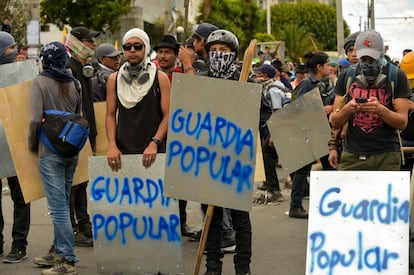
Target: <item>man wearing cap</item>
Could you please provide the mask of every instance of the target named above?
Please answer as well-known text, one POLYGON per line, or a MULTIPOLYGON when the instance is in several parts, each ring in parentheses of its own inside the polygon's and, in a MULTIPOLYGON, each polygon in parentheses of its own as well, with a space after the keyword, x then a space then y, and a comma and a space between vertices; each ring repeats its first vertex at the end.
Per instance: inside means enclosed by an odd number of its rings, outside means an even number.
POLYGON ((347 92, 343 87, 347 87, 339 78, 337 84, 334 111, 331 116, 331 123, 334 128, 340 128, 347 123, 344 147, 339 166, 339 170, 371 170, 396 171, 400 170, 401 162, 399 139, 396 129, 401 130, 405 129, 407 122, 410 92, 405 74, 399 69, 386 61, 384 57, 384 43, 379 33, 372 30, 367 30, 358 35, 355 42, 355 48, 359 63, 355 69, 356 76, 350 85, 347 92), (387 75, 392 65, 396 71, 398 79, 393 89, 387 75))
MULTIPOLYGON (((71 71, 74 77, 80 82, 82 89, 82 99, 83 113, 88 121, 90 128, 90 133, 89 138, 93 153, 96 152, 96 138, 97 132, 93 105, 91 85, 91 78, 93 74, 92 66, 88 65, 89 61, 94 55, 94 50, 96 46, 95 38, 101 33, 92 31, 83 26, 79 26, 73 28, 67 37, 65 46, 69 49, 70 57, 67 62, 67 66, 71 71)), ((87 181, 73 187, 71 193, 71 208, 70 208, 72 224, 75 235, 75 245, 80 246, 93 246, 91 225, 89 215, 87 211, 87 203, 88 199, 86 190, 87 186, 87 181)))
POLYGON ((160 42, 154 49, 157 52, 156 59, 154 62, 159 69, 165 73, 166 73, 171 83, 172 81, 172 72, 181 72, 181 67, 176 64, 178 54, 180 45, 176 41, 175 37, 167 34, 168 35, 164 35, 160 42))
POLYGON ((121 63, 121 58, 122 52, 115 49, 114 45, 107 43, 103 43, 98 46, 95 51, 95 56, 98 62, 98 66, 96 69, 94 77, 91 78, 92 92, 93 102, 98 102, 106 100, 106 85, 109 75, 118 70, 121 63))
MULTIPOLYGON (((278 178, 276 171, 276 164, 278 160, 278 156, 275 148, 270 136, 270 133, 267 127, 266 121, 270 117, 271 113, 264 117, 262 110, 265 106, 261 106, 260 129, 260 134, 262 145, 262 149, 265 172, 266 180, 262 185, 257 187, 258 190, 268 192, 267 201, 265 202, 279 202, 283 201, 283 197, 281 193, 278 178)), ((262 92, 264 97, 270 97, 271 101, 272 112, 279 110, 283 107, 285 101, 285 92, 279 88, 284 88, 283 83, 274 79, 276 71, 270 64, 263 64, 253 70, 256 75, 255 81, 262 84, 263 88, 262 92)), ((259 202, 256 197, 253 202, 259 202)))
MULTIPOLYGON (((7 181, 10 191, 11 198, 14 204, 13 215, 12 241, 11 250, 2 261, 6 263, 18 263, 25 259, 27 259, 26 248, 28 244, 27 240, 30 224, 30 203, 26 204, 22 193, 19 181, 17 176, 7 178, 7 181)), ((3 64, 13 63, 18 53, 15 40, 13 36, 6 32, 0 30, 0 66, 3 64)), ((3 235, 4 221, 2 213, 1 200, 2 195, 0 193, 0 255, 3 255, 4 236, 3 235)), ((8 77, 5 75, 1 75, 1 77, 8 77)))
POLYGON ((208 61, 208 52, 206 49, 206 42, 209 35, 214 31, 219 29, 215 25, 208 23, 200 23, 197 27, 192 36, 194 39, 193 44, 195 53, 201 57, 198 60, 196 57, 193 50, 189 49, 184 46, 181 46, 179 52, 179 58, 182 64, 184 73, 193 74, 200 73, 198 72, 208 71, 209 66, 208 61), (204 61, 204 67, 200 61, 204 61), (198 61, 196 67, 194 62, 198 61))

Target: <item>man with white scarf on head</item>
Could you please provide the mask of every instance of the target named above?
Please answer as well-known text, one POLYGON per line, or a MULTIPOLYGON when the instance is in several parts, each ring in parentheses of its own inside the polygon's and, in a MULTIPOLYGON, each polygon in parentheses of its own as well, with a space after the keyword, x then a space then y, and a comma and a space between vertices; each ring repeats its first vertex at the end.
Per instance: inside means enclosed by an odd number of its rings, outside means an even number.
POLYGON ((123 36, 123 48, 126 61, 117 72, 110 75, 107 84, 107 102, 106 129, 108 141, 108 164, 114 172, 121 168, 121 154, 143 154, 142 163, 146 169, 154 163, 157 153, 164 153, 166 148, 165 140, 168 126, 171 86, 166 74, 157 70, 155 64, 151 62, 149 57, 150 47, 150 40, 146 32, 138 28, 132 28, 123 36), (119 116, 116 121, 117 111, 119 116))

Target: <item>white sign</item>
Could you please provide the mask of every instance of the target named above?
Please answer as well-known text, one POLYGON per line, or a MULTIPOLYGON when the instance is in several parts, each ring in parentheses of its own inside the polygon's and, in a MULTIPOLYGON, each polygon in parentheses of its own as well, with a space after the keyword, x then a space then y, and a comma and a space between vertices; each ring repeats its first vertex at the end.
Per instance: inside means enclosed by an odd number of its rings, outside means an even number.
POLYGON ((182 241, 180 227, 180 220, 178 212, 178 200, 164 196, 164 180, 165 154, 157 154, 157 159, 150 168, 145 169, 142 164, 142 155, 122 155, 122 169, 114 173, 108 166, 106 156, 89 157, 90 198, 91 218, 93 228, 94 250, 98 272, 102 274, 183 274, 182 253, 182 241))
POLYGON ((409 232, 409 226, 410 206, 409 202, 410 186, 410 173, 406 171, 311 171, 309 216, 306 270, 307 275, 318 275, 322 274, 333 275, 367 275, 374 274, 401 275, 408 274, 409 232))

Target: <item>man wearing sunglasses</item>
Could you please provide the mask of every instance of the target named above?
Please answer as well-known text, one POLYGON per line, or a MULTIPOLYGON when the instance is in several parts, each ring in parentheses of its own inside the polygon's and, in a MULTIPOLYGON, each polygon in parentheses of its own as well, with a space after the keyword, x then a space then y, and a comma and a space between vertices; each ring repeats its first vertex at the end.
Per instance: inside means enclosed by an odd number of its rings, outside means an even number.
MULTIPOLYGON (((95 147, 97 131, 93 106, 91 84, 91 78, 86 76, 85 71, 88 67, 89 61, 94 55, 94 50, 96 47, 95 37, 99 36, 100 32, 90 30, 83 26, 79 26, 73 28, 66 38, 66 46, 69 50, 70 57, 67 62, 67 68, 70 69, 74 77, 80 82, 82 89, 82 99, 83 113, 88 121, 90 128, 89 140, 92 147, 92 151, 97 152, 95 147)), ((72 224, 75 236, 75 245, 80 246, 85 246, 89 247, 93 246, 92 233, 92 228, 89 215, 87 211, 87 203, 88 199, 86 190, 88 181, 72 187, 71 193, 71 202, 70 209, 72 224)))
POLYGON ((107 156, 108 164, 114 172, 121 168, 121 154, 142 154, 142 164, 146 169, 154 163, 158 152, 164 154, 166 145, 165 141, 168 125, 171 87, 167 76, 164 72, 157 70, 156 65, 149 60, 150 40, 146 32, 138 28, 132 28, 123 36, 123 48, 126 61, 117 72, 110 75, 107 84, 107 103, 106 126, 108 141, 108 152, 107 156))

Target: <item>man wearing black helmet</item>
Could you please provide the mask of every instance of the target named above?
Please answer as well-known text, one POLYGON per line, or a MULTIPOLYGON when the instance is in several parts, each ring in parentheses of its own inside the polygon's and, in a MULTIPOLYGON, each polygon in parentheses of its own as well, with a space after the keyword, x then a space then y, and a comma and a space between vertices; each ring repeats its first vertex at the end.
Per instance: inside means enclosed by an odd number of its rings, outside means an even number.
MULTIPOLYGON (((209 64, 208 71, 200 75, 231 80, 239 80, 240 73, 236 69, 236 60, 239 47, 239 43, 237 37, 230 31, 219 29, 211 33, 207 39, 206 48, 208 50, 209 64)), ((230 209, 234 229, 236 232, 236 246, 234 260, 235 271, 237 275, 245 275, 250 274, 251 244, 252 236, 250 219, 248 211, 243 211, 230 209)), ((215 207, 206 244, 206 266, 207 270, 205 275, 221 275, 222 269, 222 260, 223 254, 220 248, 222 232, 222 225, 223 212, 221 207, 215 207)), ((203 205, 203 208, 206 209, 207 205, 203 205)))

